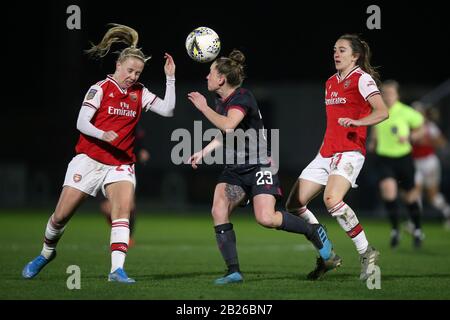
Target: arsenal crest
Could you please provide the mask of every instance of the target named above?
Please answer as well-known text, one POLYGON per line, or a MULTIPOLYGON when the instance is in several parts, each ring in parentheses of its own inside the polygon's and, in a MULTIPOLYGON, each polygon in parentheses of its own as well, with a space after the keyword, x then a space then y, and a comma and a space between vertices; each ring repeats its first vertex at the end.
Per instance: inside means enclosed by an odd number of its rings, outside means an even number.
POLYGON ((346 80, 344 83, 344 87, 345 89, 348 88, 351 82, 351 80, 346 80))
POLYGON ((137 101, 137 94, 135 92, 131 92, 129 95, 131 99, 133 102, 137 101))
POLYGON ((77 183, 80 181, 81 181, 82 177, 82 175, 78 174, 74 174, 73 176, 73 180, 76 184, 77 183))

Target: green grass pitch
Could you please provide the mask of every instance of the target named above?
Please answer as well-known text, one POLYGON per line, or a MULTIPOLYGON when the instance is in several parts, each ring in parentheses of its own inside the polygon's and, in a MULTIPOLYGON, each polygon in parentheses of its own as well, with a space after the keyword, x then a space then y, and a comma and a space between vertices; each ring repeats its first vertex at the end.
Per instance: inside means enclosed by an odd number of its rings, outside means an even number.
POLYGON ((337 253, 343 257, 343 267, 328 274, 323 280, 312 282, 305 279, 308 272, 314 268, 316 252, 303 236, 263 228, 256 223, 250 214, 235 213, 233 220, 237 236, 239 257, 245 280, 243 284, 217 287, 212 283, 215 278, 222 275, 225 269, 222 259, 216 245, 212 222, 208 211, 193 215, 183 215, 163 212, 138 215, 135 239, 137 243, 129 251, 125 266, 129 275, 138 281, 134 286, 106 282, 110 266, 109 238, 110 230, 100 213, 80 213, 72 219, 58 247, 58 256, 33 280, 22 279, 21 273, 23 266, 41 251, 44 228, 48 218, 48 212, 2 211, 0 213, 0 269, 2 273, 0 284, 0 299, 131 299, 190 300, 217 299, 224 300, 239 299, 286 300, 319 299, 450 299, 450 233, 437 223, 425 223, 426 238, 422 249, 414 251, 410 235, 403 233, 400 247, 393 252, 388 245, 389 227, 387 221, 360 219, 371 243, 380 251, 381 289, 368 290, 365 282, 359 281, 359 261, 353 244, 333 219, 324 220, 337 253), (81 271, 81 290, 69 290, 66 284, 67 278, 71 275, 65 272, 70 265, 78 265, 81 271))

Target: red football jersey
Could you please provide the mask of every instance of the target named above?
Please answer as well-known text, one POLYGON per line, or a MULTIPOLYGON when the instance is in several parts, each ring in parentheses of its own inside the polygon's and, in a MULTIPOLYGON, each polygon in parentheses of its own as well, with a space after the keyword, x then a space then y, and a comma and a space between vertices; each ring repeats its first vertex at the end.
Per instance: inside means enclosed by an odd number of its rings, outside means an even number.
POLYGON ((346 128, 338 124, 338 118, 362 119, 371 113, 372 109, 367 99, 372 96, 380 93, 376 84, 372 77, 357 66, 343 79, 337 73, 326 81, 325 99, 327 122, 327 126, 322 147, 321 146, 320 153, 323 157, 331 157, 336 153, 348 151, 358 151, 365 155, 366 151, 365 145, 367 134, 367 129, 365 126, 361 127, 352 127, 346 128))
POLYGON ((435 148, 433 144, 433 139, 435 139, 441 135, 440 129, 433 122, 427 121, 424 123, 425 129, 425 134, 420 140, 413 144, 412 155, 414 159, 418 159, 423 158, 435 153, 435 148))
POLYGON ((117 165, 133 163, 137 160, 134 153, 135 129, 136 125, 141 115, 143 107, 149 107, 158 97, 149 91, 141 84, 137 83, 125 90, 121 88, 117 82, 110 75, 104 80, 99 82, 95 85, 91 86, 83 102, 83 106, 87 106, 97 110, 91 121, 94 126, 104 131, 108 131, 112 130, 119 135, 112 143, 108 143, 81 133, 75 149, 78 154, 83 153, 87 155, 91 158, 105 164, 112 165, 117 165))

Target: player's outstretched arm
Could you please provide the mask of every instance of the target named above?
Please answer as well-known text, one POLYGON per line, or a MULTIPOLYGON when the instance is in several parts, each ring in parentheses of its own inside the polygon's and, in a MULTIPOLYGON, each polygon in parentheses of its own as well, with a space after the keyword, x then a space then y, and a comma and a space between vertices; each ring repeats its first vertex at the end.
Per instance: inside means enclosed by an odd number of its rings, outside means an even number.
POLYGON ((165 57, 166 61, 164 66, 164 70, 166 75, 166 89, 164 99, 161 99, 155 96, 145 107, 146 111, 149 110, 158 114, 165 117, 173 117, 174 113, 175 105, 176 101, 175 86, 175 64, 172 56, 165 52, 165 57))

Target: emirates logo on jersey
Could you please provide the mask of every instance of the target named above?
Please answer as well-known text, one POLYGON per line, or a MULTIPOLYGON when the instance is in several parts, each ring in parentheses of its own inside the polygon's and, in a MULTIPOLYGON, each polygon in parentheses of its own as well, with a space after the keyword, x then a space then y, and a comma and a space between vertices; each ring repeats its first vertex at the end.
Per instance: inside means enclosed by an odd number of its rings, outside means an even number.
POLYGON ((344 104, 347 102, 346 99, 347 98, 340 97, 338 96, 338 92, 334 91, 332 92, 331 93, 331 98, 325 99, 325 103, 328 107, 328 105, 333 105, 344 104))
POLYGON ((77 183, 80 181, 81 181, 82 177, 82 175, 78 174, 74 174, 73 176, 73 180, 76 184, 77 183))
POLYGON ((138 113, 134 110, 130 110, 130 105, 124 102, 120 102, 120 107, 122 108, 116 108, 112 106, 108 106, 108 114, 115 115, 130 117, 136 117, 136 113, 138 113))

